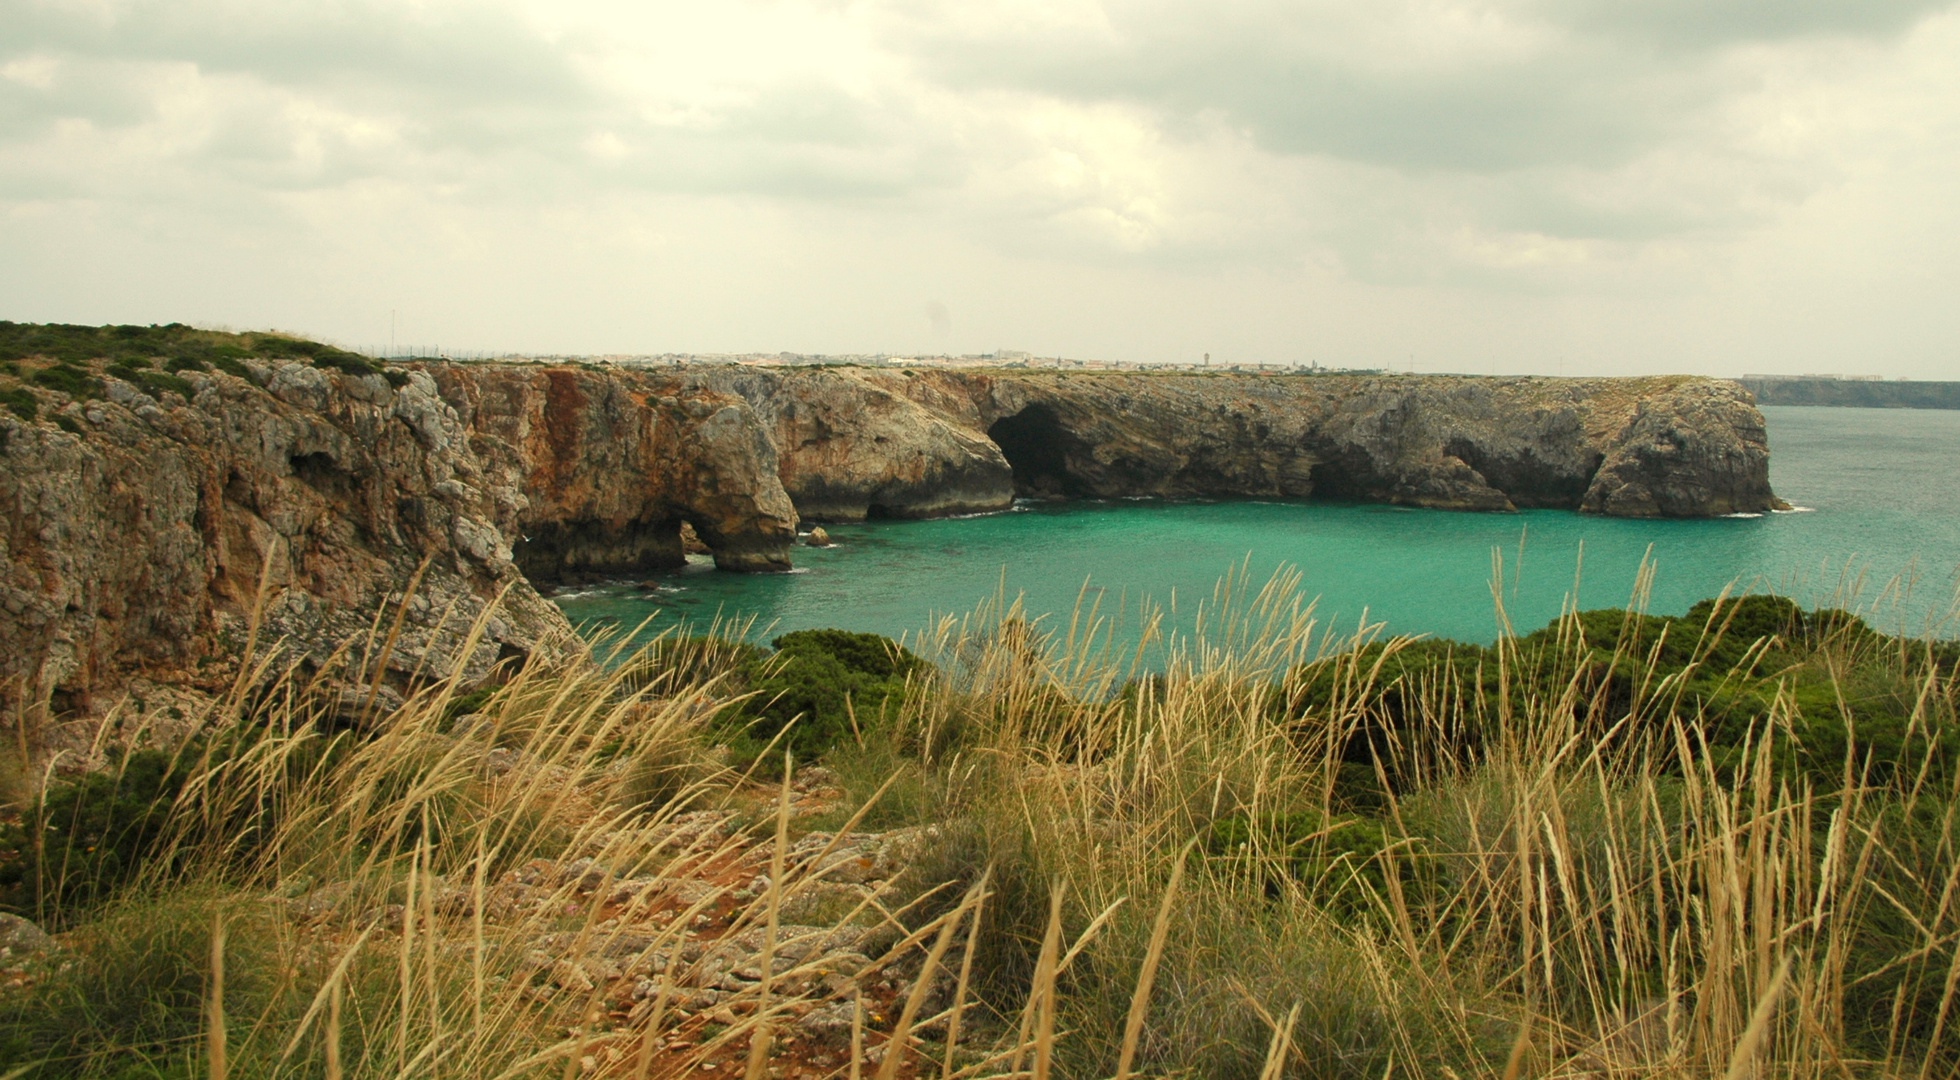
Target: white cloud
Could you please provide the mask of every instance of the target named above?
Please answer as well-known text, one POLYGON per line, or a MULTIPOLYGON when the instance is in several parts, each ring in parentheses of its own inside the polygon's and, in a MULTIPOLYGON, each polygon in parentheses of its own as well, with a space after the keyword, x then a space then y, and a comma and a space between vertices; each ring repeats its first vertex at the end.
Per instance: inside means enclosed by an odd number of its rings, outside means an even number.
POLYGON ((1888 372, 1955 366, 1956 318, 1916 303, 1960 282, 1960 255, 1927 239, 1927 221, 1950 221, 1960 146, 1960 19, 1952 3, 1705 0, 1630 5, 1594 0, 1211 1, 747 0, 723 4, 0 0, 0 286, 9 318, 196 318, 289 325, 359 343, 404 304, 453 345, 549 348, 1023 348, 1154 360, 1197 352, 1376 363, 1413 350, 1459 366, 1770 369, 1786 354, 1897 341, 1864 361, 1888 372), (1722 348, 1690 346, 1697 327, 1722 348))

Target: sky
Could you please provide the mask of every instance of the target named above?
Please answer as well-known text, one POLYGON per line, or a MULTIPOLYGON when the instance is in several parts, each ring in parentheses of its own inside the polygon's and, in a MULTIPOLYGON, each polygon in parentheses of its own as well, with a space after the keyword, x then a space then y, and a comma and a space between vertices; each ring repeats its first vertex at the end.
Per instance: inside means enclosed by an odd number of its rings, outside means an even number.
POLYGON ((0 0, 0 318, 38 322, 167 322, 300 332, 345 345, 560 354, 745 352, 959 354, 1008 349, 1102 361, 1301 364, 1483 373, 1834 373, 1960 379, 1960 3, 1949 0, 687 0, 384 3, 379 0, 0 0))

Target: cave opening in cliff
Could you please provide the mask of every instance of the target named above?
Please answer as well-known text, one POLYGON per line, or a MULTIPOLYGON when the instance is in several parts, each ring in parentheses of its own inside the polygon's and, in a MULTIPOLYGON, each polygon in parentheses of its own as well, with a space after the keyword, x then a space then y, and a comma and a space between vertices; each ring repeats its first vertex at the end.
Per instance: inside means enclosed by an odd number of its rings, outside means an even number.
POLYGON ((1037 404, 997 421, 988 428, 988 435, 1000 449, 1011 467, 1016 496, 1031 497, 1075 496, 1082 492, 1068 468, 1068 450, 1075 441, 1051 408, 1037 404))
POLYGON ((512 545, 513 561, 533 584, 575 584, 686 566, 680 519, 649 519, 620 522, 574 519, 528 522, 518 542, 512 545))

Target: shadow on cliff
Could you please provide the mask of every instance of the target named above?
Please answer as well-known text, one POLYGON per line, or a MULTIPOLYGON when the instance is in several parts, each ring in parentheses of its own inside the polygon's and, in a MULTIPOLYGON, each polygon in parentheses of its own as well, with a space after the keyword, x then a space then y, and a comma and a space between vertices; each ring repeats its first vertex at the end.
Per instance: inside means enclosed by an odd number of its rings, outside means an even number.
POLYGON ((1015 492, 1019 497, 1079 497, 1090 494, 1070 471, 1068 459, 1071 451, 1087 450, 1081 440, 1066 429, 1053 409, 1037 403, 993 423, 987 430, 988 436, 1000 449, 1011 467, 1015 492))

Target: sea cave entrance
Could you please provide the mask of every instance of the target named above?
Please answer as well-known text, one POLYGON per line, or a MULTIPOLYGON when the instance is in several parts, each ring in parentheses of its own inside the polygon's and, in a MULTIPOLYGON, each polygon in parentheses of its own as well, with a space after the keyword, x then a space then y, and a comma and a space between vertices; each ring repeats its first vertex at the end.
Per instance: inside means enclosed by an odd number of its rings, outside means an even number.
POLYGON ((1054 410, 1046 405, 1035 404, 1012 416, 1002 418, 988 428, 988 435, 1001 450, 1011 467, 1016 496, 1026 497, 1072 497, 1081 494, 1080 485, 1072 475, 1068 463, 1069 451, 1077 448, 1078 440, 1063 426, 1054 410))

